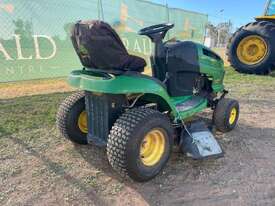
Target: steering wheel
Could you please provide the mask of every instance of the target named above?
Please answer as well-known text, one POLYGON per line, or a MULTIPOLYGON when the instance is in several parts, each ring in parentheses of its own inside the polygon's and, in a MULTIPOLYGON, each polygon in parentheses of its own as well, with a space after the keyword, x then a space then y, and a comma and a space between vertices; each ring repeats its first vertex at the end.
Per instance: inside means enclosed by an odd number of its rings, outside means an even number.
POLYGON ((170 23, 163 23, 165 24, 161 24, 150 26, 140 30, 138 33, 140 35, 149 35, 159 33, 165 33, 169 30, 174 27, 174 24, 170 23))

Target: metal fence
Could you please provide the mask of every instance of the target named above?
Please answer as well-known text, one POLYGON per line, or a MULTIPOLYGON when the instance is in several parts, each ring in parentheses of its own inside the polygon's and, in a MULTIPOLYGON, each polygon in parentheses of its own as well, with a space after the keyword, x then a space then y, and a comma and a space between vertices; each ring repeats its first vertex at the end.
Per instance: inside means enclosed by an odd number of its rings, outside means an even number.
POLYGON ((74 51, 70 41, 70 28, 73 23, 81 19, 100 19, 108 22, 118 31, 125 45, 130 52, 143 57, 147 60, 152 50, 152 46, 148 38, 138 36, 136 33, 141 28, 158 23, 169 22, 175 23, 176 27, 168 34, 168 38, 176 37, 178 39, 192 40, 203 43, 204 39, 205 29, 208 19, 207 15, 168 7, 150 2, 141 0, 81 0, 77 1, 71 0, 1 0, 0 5, 0 82, 4 82, 35 79, 60 77, 65 76, 72 70, 81 67, 80 63, 74 51))

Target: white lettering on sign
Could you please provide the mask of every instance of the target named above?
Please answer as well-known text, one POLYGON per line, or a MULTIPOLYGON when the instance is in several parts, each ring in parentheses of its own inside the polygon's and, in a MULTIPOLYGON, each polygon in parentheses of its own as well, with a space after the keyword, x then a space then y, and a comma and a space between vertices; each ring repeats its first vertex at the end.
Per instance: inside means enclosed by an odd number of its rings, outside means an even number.
MULTIPOLYGON (((136 38, 134 45, 134 50, 133 48, 134 52, 136 52, 142 53, 142 50, 139 44, 139 42, 136 38)), ((145 49, 145 48, 144 47, 144 49, 145 49)))
MULTIPOLYGON (((51 59, 55 57, 57 52, 57 46, 54 40, 50 36, 42 35, 33 35, 34 46, 35 54, 35 59, 38 60, 47 60, 51 59), (47 56, 42 56, 40 51, 41 47, 40 49, 39 39, 43 39, 42 38, 50 43, 51 47, 51 51, 49 55, 47 56)), ((24 56, 23 51, 24 48, 22 48, 21 41, 21 36, 16 34, 14 34, 13 37, 14 37, 17 55, 17 60, 32 60, 34 55, 24 56)), ((0 54, 2 53, 4 56, 5 60, 14 60, 7 51, 1 42, 0 43, 0 54)))
POLYGON ((4 56, 6 60, 13 60, 7 52, 1 43, 0 41, 0 52, 3 53, 4 56))
POLYGON ((152 44, 151 44, 149 39, 144 38, 140 39, 134 39, 134 41, 128 41, 130 40, 126 37, 123 37, 121 38, 124 45, 128 51, 132 51, 134 52, 143 54, 148 56, 149 55, 151 54, 152 50, 152 44))
POLYGON ((51 37, 44 35, 35 35, 33 36, 34 40, 35 50, 36 55, 36 59, 41 60, 46 60, 51 59, 55 57, 57 51, 57 47, 55 42, 51 37), (40 53, 40 48, 38 38, 42 38, 46 39, 51 43, 52 47, 52 52, 49 56, 45 57, 42 57, 40 53))
POLYGON ((18 60, 28 60, 32 59, 32 55, 31 55, 28 57, 24 57, 22 53, 21 43, 20 40, 21 40, 20 35, 18 35, 14 34, 13 37, 14 35, 16 45, 17 51, 18 60))
POLYGON ((129 40, 128 39, 124 37, 123 39, 122 37, 122 41, 127 50, 129 50, 129 40))
POLYGON ((152 45, 149 41, 148 43, 148 40, 144 38, 141 40, 143 40, 144 54, 146 55, 150 55, 152 52, 152 45), (149 49, 150 50, 146 51, 146 45, 148 45, 149 49))

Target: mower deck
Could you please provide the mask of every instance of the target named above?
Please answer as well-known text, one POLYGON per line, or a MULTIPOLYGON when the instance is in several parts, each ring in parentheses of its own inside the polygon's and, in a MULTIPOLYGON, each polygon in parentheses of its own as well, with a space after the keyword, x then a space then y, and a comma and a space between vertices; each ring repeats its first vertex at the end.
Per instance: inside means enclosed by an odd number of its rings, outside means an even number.
POLYGON ((174 98, 172 99, 173 103, 175 106, 177 111, 181 118, 182 117, 187 118, 195 114, 196 113, 203 111, 206 107, 207 109, 207 100, 204 98, 197 96, 186 96, 184 99, 180 98, 174 98))

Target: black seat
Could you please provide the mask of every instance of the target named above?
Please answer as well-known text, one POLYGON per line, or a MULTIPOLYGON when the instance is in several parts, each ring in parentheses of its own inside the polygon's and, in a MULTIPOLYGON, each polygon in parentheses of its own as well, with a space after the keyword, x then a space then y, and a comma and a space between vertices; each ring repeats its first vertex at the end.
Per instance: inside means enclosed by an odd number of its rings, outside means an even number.
POLYGON ((123 68, 121 69, 128 71, 144 72, 144 68, 146 67, 146 63, 144 59, 140 57, 132 55, 129 55, 129 54, 125 56, 126 60, 127 61, 123 64, 123 68))
POLYGON ((104 22, 100 21, 79 21, 74 25, 72 32, 72 41, 75 49, 84 67, 98 69, 103 70, 107 72, 116 71, 130 71, 143 72, 146 65, 146 63, 144 59, 130 54, 128 53, 119 36, 112 27, 108 24, 104 22))

